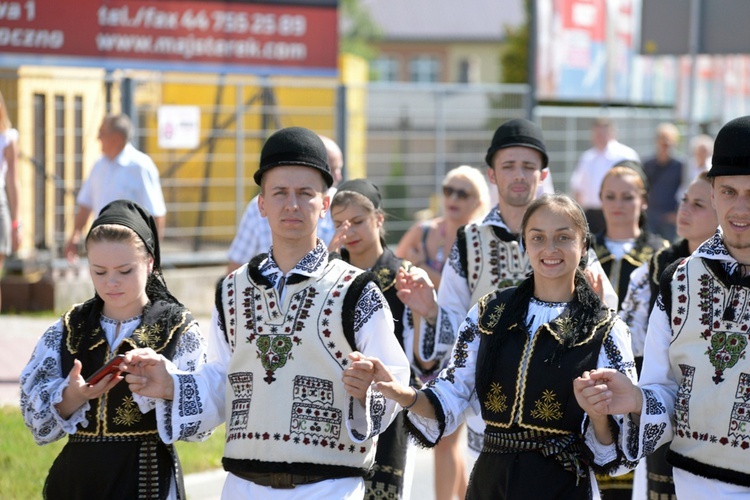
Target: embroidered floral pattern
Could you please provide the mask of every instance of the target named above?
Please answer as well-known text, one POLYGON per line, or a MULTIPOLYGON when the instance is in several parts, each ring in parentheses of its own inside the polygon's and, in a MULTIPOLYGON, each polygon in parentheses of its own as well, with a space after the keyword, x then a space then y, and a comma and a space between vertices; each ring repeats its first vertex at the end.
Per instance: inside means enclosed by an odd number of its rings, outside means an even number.
POLYGON ((652 390, 648 389, 643 389, 644 399, 644 405, 645 411, 647 415, 658 415, 666 413, 666 408, 655 396, 652 390))
POLYGON ((648 455, 654 452, 657 446, 659 440, 665 432, 666 425, 665 421, 658 424, 646 424, 644 427, 643 432, 642 455, 648 455))
POLYGON ((604 350, 611 367, 623 373, 628 374, 629 371, 635 370, 635 365, 634 361, 626 362, 623 361, 622 353, 619 349, 611 336, 607 335, 604 340, 603 345, 604 350))
POLYGON ((158 346, 161 337, 160 328, 158 325, 141 325, 134 333, 134 335, 137 339, 138 343, 143 346, 154 348, 158 346))
POLYGON ((115 424, 120 425, 131 426, 141 421, 142 415, 137 405, 132 397, 128 396, 123 399, 121 405, 116 409, 113 421, 115 424))
POLYGON ((560 420, 563 415, 561 410, 562 406, 560 402, 556 401, 556 396, 552 390, 545 390, 539 400, 535 401, 534 408, 531 412, 532 417, 543 420, 547 422, 551 420, 560 420))
POLYGON ((484 403, 485 407, 490 411, 497 413, 501 413, 507 411, 507 397, 502 392, 502 388, 500 384, 496 382, 492 382, 486 401, 484 403))
POLYGON ((374 283, 368 283, 359 300, 354 314, 354 329, 356 333, 372 316, 375 312, 385 307, 385 300, 382 294, 374 283))
POLYGON ((714 383, 718 384, 724 381, 723 375, 725 369, 734 367, 740 359, 746 359, 745 351, 747 344, 747 336, 736 333, 720 332, 715 332, 711 337, 710 345, 706 352, 712 365, 715 369, 715 374, 712 378, 714 383))
POLYGON ((445 377, 450 383, 455 383, 455 368, 465 367, 468 356, 468 346, 479 332, 476 324, 475 324, 467 318, 465 323, 465 327, 459 332, 459 335, 453 350, 453 358, 452 365, 447 369, 445 377))
POLYGON ((179 384, 179 416, 199 415, 203 409, 202 404, 195 379, 192 375, 186 375, 178 374, 177 376, 179 384))

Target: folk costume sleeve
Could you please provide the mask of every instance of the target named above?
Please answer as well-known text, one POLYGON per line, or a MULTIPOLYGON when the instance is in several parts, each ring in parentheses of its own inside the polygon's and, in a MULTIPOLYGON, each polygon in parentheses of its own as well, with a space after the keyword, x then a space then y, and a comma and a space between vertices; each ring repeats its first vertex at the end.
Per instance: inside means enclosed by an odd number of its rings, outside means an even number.
POLYGON ((631 336, 633 355, 642 357, 643 356, 646 333, 648 327, 649 307, 651 296, 651 289, 649 285, 649 264, 645 263, 631 273, 628 291, 623 301, 619 315, 628 326, 630 330, 631 336))
POLYGON ((37 344, 27 365, 21 373, 21 391, 20 406, 26 426, 31 430, 35 442, 40 445, 48 444, 76 431, 77 425, 86 421, 85 414, 89 408, 89 403, 86 403, 72 414, 67 420, 62 418, 56 410, 55 405, 62 401, 62 392, 68 385, 68 378, 61 372, 60 344, 62 337, 62 324, 60 319, 46 331, 37 344))
MULTIPOLYGON (((597 368, 611 368, 619 371, 628 376, 633 383, 637 383, 637 376, 631 346, 630 336, 627 325, 619 318, 613 326, 609 334, 602 345, 597 364, 597 368)), ((597 441, 593 429, 587 418, 583 421, 582 430, 586 444, 593 455, 595 464, 599 466, 609 465, 607 469, 610 475, 621 475, 633 469, 637 463, 624 459, 624 454, 617 446, 617 439, 612 445, 603 445, 597 441)), ((624 416, 620 415, 613 415, 613 421, 617 429, 618 435, 622 435, 624 416)))
MULTIPOLYGON (((389 307, 373 307, 376 303, 386 304, 385 299, 376 284, 371 282, 367 286, 357 304, 355 317, 359 317, 363 321, 355 323, 355 341, 358 351, 369 357, 378 357, 403 386, 410 383, 410 370, 409 361, 394 334, 383 334, 393 330, 393 320, 389 307)), ((401 409, 396 403, 383 397, 380 393, 369 388, 364 408, 350 397, 351 413, 346 423, 351 439, 357 442, 362 442, 384 431, 401 409)))
MULTIPOLYGON (((199 328, 199 324, 195 323, 182 334, 178 342, 173 358, 169 364, 170 368, 176 371, 193 372, 207 362, 207 343, 199 328)), ((163 405, 163 400, 133 394, 134 401, 138 404, 143 414, 152 409, 157 408, 157 426, 163 435, 162 428, 169 425, 169 418, 163 413, 171 407, 163 405)), ((178 437, 179 440, 194 441, 203 441, 211 435, 211 428, 201 432, 193 433, 188 432, 178 437)))
POLYGON ((473 306, 459 329, 459 333, 449 365, 440 374, 437 379, 429 382, 426 387, 426 394, 435 408, 437 420, 424 418, 408 412, 408 420, 411 424, 411 432, 422 445, 430 447, 438 443, 442 436, 454 432, 463 421, 461 416, 465 409, 471 405, 479 415, 480 410, 475 388, 477 354, 479 349, 480 339, 477 323, 478 307, 473 306))
POLYGON ((457 243, 453 247, 447 264, 443 269, 440 286, 438 290, 437 299, 439 311, 435 325, 430 325, 425 321, 421 322, 420 329, 420 356, 427 361, 436 360, 441 362, 449 356, 456 339, 456 332, 471 307, 471 295, 464 268, 461 263, 457 243))
POLYGON ((651 314, 645 342, 645 357, 639 385, 643 394, 643 408, 639 419, 635 419, 630 415, 626 416, 624 431, 622 435, 622 446, 628 460, 636 460, 642 458, 672 440, 674 407, 678 384, 670 367, 669 350, 671 338, 671 330, 668 316, 659 297, 651 314))
POLYGON ((231 352, 219 326, 219 316, 215 309, 212 314, 209 338, 211 362, 201 365, 198 370, 185 368, 173 364, 169 365, 174 385, 174 400, 156 399, 157 422, 160 437, 167 444, 180 440, 201 440, 206 438, 213 429, 224 422, 225 400, 224 402, 226 374, 231 352))

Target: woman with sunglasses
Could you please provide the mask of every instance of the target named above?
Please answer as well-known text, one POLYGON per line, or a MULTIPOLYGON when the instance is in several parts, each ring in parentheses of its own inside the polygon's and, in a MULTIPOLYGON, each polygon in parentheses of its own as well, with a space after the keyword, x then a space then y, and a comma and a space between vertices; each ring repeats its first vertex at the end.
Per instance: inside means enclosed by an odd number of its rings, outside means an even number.
POLYGON ((464 164, 449 171, 444 180, 442 189, 443 197, 442 216, 415 223, 401 238, 395 252, 397 256, 407 259, 417 266, 425 270, 435 286, 439 286, 442 269, 455 240, 458 228, 484 216, 490 209, 490 197, 488 187, 483 175, 479 170, 464 164))
POLYGON ((533 273, 517 286, 489 292, 472 307, 459 329, 450 365, 421 391, 401 385, 377 359, 373 358, 375 387, 407 410, 407 430, 423 445, 432 446, 456 428, 464 411, 471 405, 487 423, 483 447, 471 475, 466 499, 518 499, 522 498, 597 499, 599 494, 594 472, 621 473, 632 465, 624 462, 615 439, 622 425, 622 416, 587 415, 579 403, 573 380, 583 371, 607 366, 625 374, 630 380, 636 380, 627 325, 597 297, 584 275, 589 236, 586 219, 580 206, 566 194, 545 195, 529 204, 521 223, 522 239, 533 273))

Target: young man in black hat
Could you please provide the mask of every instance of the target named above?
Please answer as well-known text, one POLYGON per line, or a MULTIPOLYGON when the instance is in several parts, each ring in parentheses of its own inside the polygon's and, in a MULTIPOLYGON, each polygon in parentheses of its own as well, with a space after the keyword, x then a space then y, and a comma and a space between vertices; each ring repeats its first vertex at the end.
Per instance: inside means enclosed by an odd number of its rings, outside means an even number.
POLYGON ((409 378, 409 364, 393 332, 393 318, 374 276, 331 256, 315 231, 330 204, 327 192, 333 181, 322 140, 310 130, 295 127, 279 130, 264 145, 255 181, 261 186, 259 209, 269 222, 273 243, 267 254, 259 255, 227 276, 218 286, 211 330, 215 361, 197 373, 168 375, 161 359, 148 351, 130 355, 125 364, 132 391, 171 400, 160 406, 167 421, 161 431, 168 441, 187 433, 204 432, 226 421, 226 441, 222 466, 229 472, 222 496, 227 499, 289 497, 282 489, 295 488, 295 498, 363 498, 363 479, 374 462, 376 436, 387 428, 399 408, 370 388, 372 365, 365 356, 384 356, 406 384, 409 378))
POLYGON ((650 318, 646 339, 643 369, 637 386, 619 374, 608 370, 588 371, 575 381, 576 388, 590 403, 587 413, 612 414, 630 413, 621 441, 628 460, 641 458, 668 443, 667 461, 672 464, 677 498, 721 498, 750 496, 750 358, 747 354, 750 313, 750 115, 727 122, 718 133, 709 177, 712 183, 711 199, 719 221, 719 229, 687 258, 668 267, 662 275, 659 296, 650 318))

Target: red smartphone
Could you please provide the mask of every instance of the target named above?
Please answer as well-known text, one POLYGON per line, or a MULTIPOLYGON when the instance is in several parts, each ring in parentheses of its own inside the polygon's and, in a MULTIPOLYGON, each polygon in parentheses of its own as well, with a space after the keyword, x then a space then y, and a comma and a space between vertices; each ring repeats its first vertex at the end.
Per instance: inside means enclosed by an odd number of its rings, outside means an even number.
POLYGON ((125 356, 121 354, 116 356, 86 380, 87 385, 94 385, 98 383, 103 378, 109 374, 119 372, 119 366, 123 360, 125 356))

